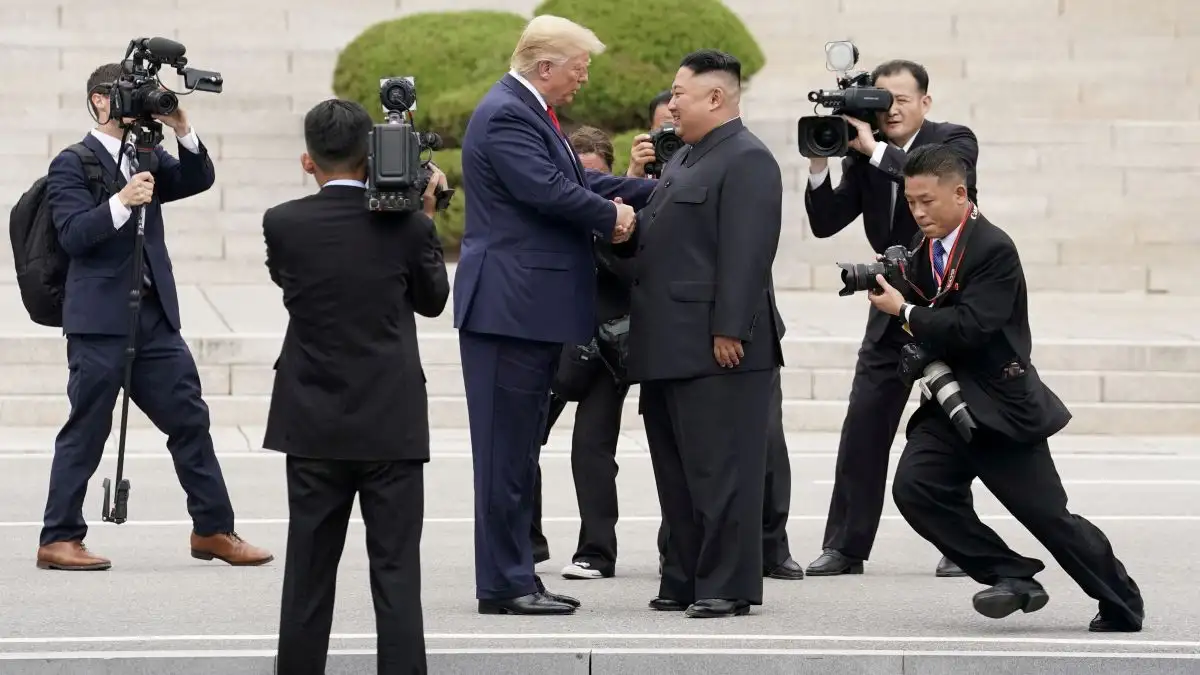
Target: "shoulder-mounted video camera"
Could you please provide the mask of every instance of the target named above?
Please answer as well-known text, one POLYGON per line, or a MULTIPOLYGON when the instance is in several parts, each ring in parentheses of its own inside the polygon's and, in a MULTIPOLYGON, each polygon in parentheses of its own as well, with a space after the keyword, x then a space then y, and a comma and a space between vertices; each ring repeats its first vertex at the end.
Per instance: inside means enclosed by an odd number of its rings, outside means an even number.
POLYGON ((644 167, 645 175, 653 177, 660 177, 665 166, 677 151, 685 145, 684 141, 679 137, 674 126, 668 122, 650 134, 650 141, 653 145, 655 152, 655 159, 644 167))
POLYGON ((849 71, 858 63, 859 51, 849 40, 826 43, 827 70, 838 73, 837 90, 816 90, 808 92, 808 99, 817 106, 832 108, 831 114, 823 116, 818 114, 799 118, 797 127, 799 151, 803 157, 835 157, 847 155, 850 142, 857 137, 857 129, 839 116, 844 115, 868 122, 873 131, 878 129, 877 114, 888 110, 892 104, 892 95, 886 90, 871 85, 870 73, 849 71))
MULTIPOLYGON (((416 131, 412 122, 412 113, 416 108, 415 77, 384 78, 380 82, 380 98, 388 122, 375 125, 370 133, 366 197, 368 210, 375 211, 410 212, 421 210, 423 195, 432 176, 429 160, 421 161, 422 152, 442 149, 442 140, 437 133, 416 131)), ((439 188, 435 192, 436 210, 446 210, 456 190, 439 188)))

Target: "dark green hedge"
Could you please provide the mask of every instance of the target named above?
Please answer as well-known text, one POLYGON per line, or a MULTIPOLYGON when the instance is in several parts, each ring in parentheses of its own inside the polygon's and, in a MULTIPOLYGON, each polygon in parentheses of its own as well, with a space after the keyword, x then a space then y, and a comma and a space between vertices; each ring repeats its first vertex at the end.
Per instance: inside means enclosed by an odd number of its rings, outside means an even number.
MULTIPOLYGON (((460 147, 463 130, 480 98, 508 70, 511 54, 528 17, 497 11, 454 11, 414 14, 372 25, 341 51, 334 75, 333 90, 337 96, 361 102, 378 120, 382 119, 378 83, 382 77, 415 75, 418 99, 417 126, 442 136, 446 148, 433 156, 458 191, 449 210, 436 219, 448 252, 456 249, 461 236, 466 192, 462 184, 460 147)), ((568 128, 587 123, 615 134, 616 173, 623 174, 627 168, 631 138, 649 125, 647 106, 654 95, 670 86, 682 57, 691 50, 708 47, 727 51, 743 61, 743 77, 748 80, 766 64, 763 53, 739 18, 718 0, 545 0, 533 13, 561 15, 593 30, 608 49, 593 59, 589 80, 572 105, 559 113, 568 128)))

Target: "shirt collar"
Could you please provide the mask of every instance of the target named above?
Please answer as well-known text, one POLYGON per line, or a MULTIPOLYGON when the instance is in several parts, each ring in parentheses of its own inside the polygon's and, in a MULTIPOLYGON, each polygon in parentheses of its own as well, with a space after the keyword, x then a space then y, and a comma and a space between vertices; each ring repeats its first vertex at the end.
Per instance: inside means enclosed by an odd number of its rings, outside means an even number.
POLYGON ((510 70, 509 73, 515 79, 528 89, 533 94, 545 110, 549 108, 544 98, 530 82, 514 70, 510 70))
POLYGON ((934 241, 941 241, 944 249, 948 255, 961 231, 962 225, 960 225, 944 237, 939 240, 934 241))
POLYGON ((101 142, 109 153, 114 158, 118 157, 121 149, 121 140, 96 129, 92 129, 90 134, 101 142))
POLYGON ((350 179, 334 179, 328 181, 321 186, 323 187, 338 186, 345 186, 363 188, 365 189, 365 183, 361 181, 350 179))

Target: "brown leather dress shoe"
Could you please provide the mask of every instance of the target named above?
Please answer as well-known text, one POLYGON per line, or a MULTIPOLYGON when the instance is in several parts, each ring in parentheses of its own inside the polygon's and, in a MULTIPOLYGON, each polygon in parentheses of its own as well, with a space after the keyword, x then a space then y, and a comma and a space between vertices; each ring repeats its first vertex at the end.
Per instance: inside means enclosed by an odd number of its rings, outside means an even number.
POLYGON ((37 552, 37 567, 43 569, 74 571, 99 571, 111 569, 111 560, 89 553, 82 541, 74 540, 53 543, 39 548, 37 552))
POLYGON ((269 551, 252 545, 248 543, 235 533, 225 533, 202 537, 193 532, 190 540, 191 554, 193 558, 204 560, 217 559, 234 566, 251 566, 262 565, 272 561, 274 557, 269 551))

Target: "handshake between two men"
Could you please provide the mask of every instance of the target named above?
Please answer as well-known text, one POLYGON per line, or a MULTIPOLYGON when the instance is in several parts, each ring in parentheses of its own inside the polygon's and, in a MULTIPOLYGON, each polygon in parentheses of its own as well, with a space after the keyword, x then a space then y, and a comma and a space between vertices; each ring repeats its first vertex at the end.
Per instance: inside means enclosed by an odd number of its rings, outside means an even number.
POLYGON ((636 226, 636 212, 633 207, 623 202, 622 198, 618 197, 612 200, 616 207, 616 220, 613 231, 612 243, 617 244, 621 244, 627 242, 631 237, 636 226))

